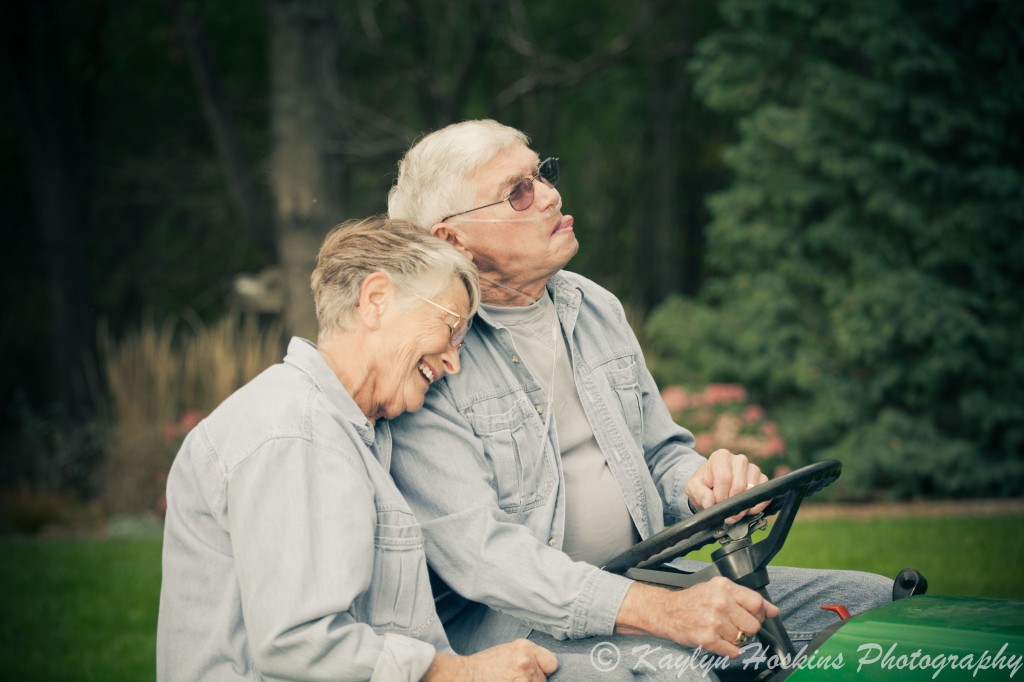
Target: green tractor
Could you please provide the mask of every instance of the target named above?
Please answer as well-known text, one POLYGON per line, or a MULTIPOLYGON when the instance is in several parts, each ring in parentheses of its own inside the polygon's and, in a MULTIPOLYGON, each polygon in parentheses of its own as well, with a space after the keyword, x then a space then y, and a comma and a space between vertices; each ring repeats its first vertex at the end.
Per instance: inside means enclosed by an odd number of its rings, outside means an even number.
MULTIPOLYGON (((825 629, 808 645, 797 651, 778 618, 765 620, 756 642, 746 646, 757 651, 746 659, 756 665, 715 669, 723 679, 750 679, 759 682, 790 682, 858 680, 1011 680, 1024 665, 1024 602, 926 595, 927 582, 917 570, 904 569, 894 581, 893 602, 851 617, 841 605, 822 605, 838 614, 835 625, 825 629)), ((668 528, 615 557, 603 568, 636 580, 676 588, 685 588, 722 575, 769 598, 767 565, 781 549, 803 499, 831 484, 841 473, 841 462, 831 460, 816 463, 749 489, 668 528), (711 554, 711 563, 697 572, 685 572, 671 563, 715 541, 722 545, 711 554), (762 514, 727 525, 726 519, 770 499, 771 503, 762 514), (755 542, 754 533, 766 529, 768 517, 778 515, 766 537, 755 542)))

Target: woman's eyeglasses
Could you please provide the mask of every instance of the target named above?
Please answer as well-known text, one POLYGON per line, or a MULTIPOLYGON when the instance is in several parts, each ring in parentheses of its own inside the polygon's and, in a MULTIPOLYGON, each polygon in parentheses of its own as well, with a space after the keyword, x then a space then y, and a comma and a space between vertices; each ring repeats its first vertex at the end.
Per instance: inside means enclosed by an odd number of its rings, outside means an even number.
POLYGON ((472 318, 468 319, 448 309, 429 299, 417 294, 412 295, 432 305, 457 319, 454 326, 445 322, 446 326, 450 328, 450 344, 453 348, 458 349, 462 347, 466 335, 472 324, 472 318))
POLYGON ((534 200, 534 181, 539 180, 550 187, 556 187, 559 177, 558 157, 549 157, 539 164, 536 172, 530 176, 522 179, 515 183, 507 197, 498 201, 446 216, 441 222, 445 222, 452 218, 503 203, 507 201, 515 211, 524 211, 530 207, 534 200))

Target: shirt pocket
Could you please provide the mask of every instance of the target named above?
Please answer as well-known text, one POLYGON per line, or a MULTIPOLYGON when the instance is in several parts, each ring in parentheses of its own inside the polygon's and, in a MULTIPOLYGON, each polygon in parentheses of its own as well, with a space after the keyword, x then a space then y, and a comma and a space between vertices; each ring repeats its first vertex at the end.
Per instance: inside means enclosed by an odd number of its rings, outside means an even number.
POLYGON ((493 480, 500 509, 512 513, 525 512, 543 503, 552 486, 552 476, 545 475, 548 468, 548 460, 541 451, 541 446, 550 447, 546 438, 542 440, 540 436, 541 428, 528 422, 527 416, 519 405, 515 404, 501 412, 501 406, 482 403, 473 407, 467 415, 481 443, 493 473, 493 480), (491 414, 486 407, 496 407, 500 410, 491 414))
POLYGON ((643 448, 644 419, 641 389, 639 383, 639 369, 632 355, 631 355, 615 358, 604 363, 597 368, 597 372, 604 376, 611 391, 615 396, 620 406, 627 426, 632 437, 639 447, 643 448))
POLYGON ((364 619, 379 634, 390 632, 416 637, 426 631, 436 618, 425 558, 422 532, 414 516, 410 511, 386 505, 378 505, 374 545, 373 570, 370 588, 365 594, 364 619))

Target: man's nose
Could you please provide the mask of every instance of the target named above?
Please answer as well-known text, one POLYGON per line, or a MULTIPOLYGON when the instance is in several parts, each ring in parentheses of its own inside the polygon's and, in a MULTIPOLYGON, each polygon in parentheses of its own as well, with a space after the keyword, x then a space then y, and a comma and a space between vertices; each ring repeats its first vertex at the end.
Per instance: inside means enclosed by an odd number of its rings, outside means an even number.
POLYGON ((560 200, 560 194, 556 188, 538 177, 534 182, 535 202, 542 213, 557 205, 560 200))

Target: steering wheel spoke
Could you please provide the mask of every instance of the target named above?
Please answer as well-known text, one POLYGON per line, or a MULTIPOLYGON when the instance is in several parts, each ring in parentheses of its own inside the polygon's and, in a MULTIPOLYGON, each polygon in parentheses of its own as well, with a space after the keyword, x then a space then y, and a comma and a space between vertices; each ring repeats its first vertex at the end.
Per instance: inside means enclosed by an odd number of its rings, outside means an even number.
MULTIPOLYGON (((769 598, 767 565, 782 548, 802 501, 835 481, 841 473, 841 464, 834 459, 810 465, 748 489, 667 528, 617 556, 605 565, 604 569, 640 581, 676 588, 690 587, 720 575, 724 576, 769 598), (715 541, 722 545, 711 554, 712 563, 694 573, 687 573, 672 567, 669 563, 715 541), (749 519, 745 517, 733 524, 726 524, 725 520, 770 499, 770 503, 763 513, 749 519), (756 543, 752 541, 753 532, 767 527, 767 517, 778 514, 767 537, 756 543)), ((765 620, 760 635, 777 653, 791 657, 795 655, 795 650, 779 618, 765 620)))
POLYGON ((733 526, 750 523, 745 517, 731 525, 725 524, 726 519, 768 500, 772 501, 762 514, 765 518, 778 514, 769 538, 776 533, 776 542, 781 546, 802 500, 826 487, 838 478, 841 472, 841 463, 835 459, 812 464, 753 487, 689 517, 638 543, 605 564, 604 569, 614 573, 624 574, 628 569, 636 567, 651 567, 672 561, 728 535, 733 526))

